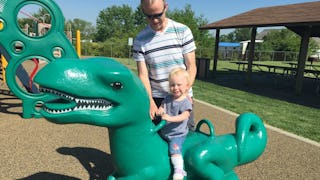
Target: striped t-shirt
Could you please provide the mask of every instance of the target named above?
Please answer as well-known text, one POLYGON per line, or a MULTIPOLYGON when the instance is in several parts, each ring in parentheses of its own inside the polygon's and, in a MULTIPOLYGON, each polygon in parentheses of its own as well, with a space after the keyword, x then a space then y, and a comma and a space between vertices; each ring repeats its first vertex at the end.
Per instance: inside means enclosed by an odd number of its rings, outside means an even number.
MULTIPOLYGON (((186 68, 183 55, 184 54, 194 51, 196 48, 192 33, 190 29, 187 26, 169 19, 168 20, 168 24, 166 28, 163 32, 155 32, 149 25, 142 31, 138 35, 134 41, 133 48, 133 57, 135 61, 144 61, 147 65, 152 92, 152 96, 155 98, 164 98, 168 94, 169 90, 168 76, 171 70, 178 67, 186 68)), ((192 90, 190 90, 190 94, 192 97, 192 90)))

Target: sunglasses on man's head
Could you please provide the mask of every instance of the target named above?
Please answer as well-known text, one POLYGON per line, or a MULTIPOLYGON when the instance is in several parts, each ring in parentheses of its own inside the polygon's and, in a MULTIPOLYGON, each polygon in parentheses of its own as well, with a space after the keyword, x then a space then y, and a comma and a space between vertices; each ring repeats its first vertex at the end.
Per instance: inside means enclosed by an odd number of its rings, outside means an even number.
POLYGON ((143 12, 145 16, 149 19, 159 19, 163 16, 165 9, 165 7, 164 7, 162 12, 161 13, 155 14, 150 15, 143 12))

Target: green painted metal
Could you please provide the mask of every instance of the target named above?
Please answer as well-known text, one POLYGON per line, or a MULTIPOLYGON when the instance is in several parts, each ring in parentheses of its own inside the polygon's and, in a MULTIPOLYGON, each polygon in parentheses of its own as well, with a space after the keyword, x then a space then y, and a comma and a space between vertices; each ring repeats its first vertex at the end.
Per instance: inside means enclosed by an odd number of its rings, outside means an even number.
MULTIPOLYGON (((6 77, 8 86, 13 93, 23 101, 23 118, 38 117, 44 117, 54 123, 66 124, 71 123, 79 123, 95 125, 109 128, 109 139, 112 159, 116 172, 107 179, 158 180, 171 179, 171 169, 168 151, 167 143, 161 139, 157 132, 165 125, 165 120, 156 126, 151 122, 149 115, 149 103, 147 94, 139 78, 123 65, 111 59, 97 57, 80 61, 74 49, 64 34, 64 21, 62 13, 53 0, 0 0, 0 53, 4 55, 8 62, 6 77), (50 31, 43 36, 33 37, 27 35, 22 31, 17 22, 19 11, 25 6, 30 4, 38 5, 48 10, 52 22, 50 31), (29 93, 22 89, 16 82, 16 76, 26 76, 21 64, 27 60, 36 58, 49 62, 36 76, 35 80, 41 87, 41 93, 29 93), (61 49, 62 57, 53 56, 55 49, 61 49), (36 104, 42 104, 42 108, 37 111, 36 104), (16 45, 23 47, 18 52, 16 45)), ((260 118, 253 113, 244 113, 236 119, 236 133, 217 136, 215 135, 213 126, 209 120, 201 120, 198 124, 195 132, 190 132, 183 146, 183 154, 185 161, 185 167, 188 174, 187 179, 239 179, 233 170, 238 165, 251 162, 259 157, 265 149, 267 141, 267 136, 265 128, 260 118), (209 134, 204 133, 200 129, 203 124, 209 126, 209 134)))
MULTIPOLYGON (((108 58, 96 57, 79 61, 71 58, 53 61, 42 69, 34 79, 41 86, 40 91, 44 94, 56 97, 55 101, 44 102, 43 106, 40 112, 45 118, 52 122, 61 124, 78 123, 100 126, 108 128, 112 162, 115 168, 115 174, 108 176, 109 180, 117 179, 144 180, 163 180, 172 178, 168 149, 167 143, 156 132, 165 125, 165 120, 155 127, 149 116, 149 99, 144 87, 138 77, 123 65, 118 62, 108 58)), ((195 180, 207 179, 228 180, 239 179, 233 169, 237 166, 256 160, 263 152, 267 143, 267 135, 266 130, 260 118, 252 113, 245 113, 237 117, 235 134, 215 135, 213 126, 209 120, 202 120, 197 124, 196 131, 189 133, 183 146, 183 156, 185 160, 185 167, 188 174, 186 179, 195 180), (209 129, 209 135, 200 130, 202 125, 207 125, 209 129)))
POLYGON ((0 53, 4 55, 8 63, 6 70, 6 81, 9 88, 14 94, 22 100, 23 108, 23 118, 40 117, 41 116, 36 107, 36 106, 49 98, 47 95, 35 93, 31 93, 20 87, 16 79, 16 74, 19 79, 28 79, 27 75, 21 64, 27 60, 34 59, 34 58, 43 60, 49 63, 60 58, 72 58, 77 59, 78 57, 74 49, 64 33, 64 17, 58 5, 52 0, 0 0, 0 21, 1 25, 0 32, 0 53), (27 5, 31 6, 36 5, 47 10, 50 15, 51 21, 51 27, 48 33, 42 36, 33 37, 23 32, 19 25, 18 20, 19 14, 23 13, 24 9, 27 5), (63 56, 59 57, 53 55, 55 49, 60 49, 63 56), (22 48, 18 49, 17 50, 17 45, 22 48))

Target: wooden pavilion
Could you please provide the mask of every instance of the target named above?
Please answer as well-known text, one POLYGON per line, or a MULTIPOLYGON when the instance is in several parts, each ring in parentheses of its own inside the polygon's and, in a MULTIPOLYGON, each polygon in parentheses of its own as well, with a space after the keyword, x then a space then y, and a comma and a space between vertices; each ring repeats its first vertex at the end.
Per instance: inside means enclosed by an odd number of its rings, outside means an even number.
POLYGON ((300 53, 299 51, 298 62, 296 73, 295 90, 295 94, 301 94, 305 67, 310 37, 320 37, 320 1, 316 2, 311 2, 287 5, 261 8, 256 9, 237 15, 200 27, 201 30, 216 29, 216 37, 213 70, 215 74, 217 66, 218 54, 218 46, 220 33, 220 29, 237 28, 251 28, 251 40, 249 50, 247 76, 247 83, 251 83, 252 65, 254 56, 255 40, 258 27, 284 26, 290 30, 301 36, 300 53))

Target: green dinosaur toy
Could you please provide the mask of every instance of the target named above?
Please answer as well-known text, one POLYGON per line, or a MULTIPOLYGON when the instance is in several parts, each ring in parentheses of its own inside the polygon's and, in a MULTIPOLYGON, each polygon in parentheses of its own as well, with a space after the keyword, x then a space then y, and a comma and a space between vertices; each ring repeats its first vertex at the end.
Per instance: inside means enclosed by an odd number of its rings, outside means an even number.
MULTIPOLYGON (((112 161, 115 168, 115 173, 107 179, 111 180, 115 179, 136 180, 163 180, 172 178, 167 144, 156 132, 165 125, 165 120, 155 127, 149 116, 149 103, 148 96, 139 78, 119 62, 106 58, 95 57, 83 60, 66 59, 53 61, 42 69, 34 79, 41 86, 40 91, 44 94, 49 94, 57 99, 44 103, 40 112, 42 116, 54 123, 64 124, 71 123, 81 123, 105 127, 109 128, 109 137, 112 161)), ((227 180, 239 179, 233 170, 236 166, 250 162, 258 158, 264 151, 267 141, 266 129, 259 117, 251 113, 244 113, 237 118, 235 134, 230 134, 215 136, 212 124, 207 120, 202 120, 197 124, 196 131, 189 133, 183 146, 183 156, 185 160, 185 168, 188 174, 186 179, 196 180, 207 179, 227 180), (209 134, 199 131, 203 123, 209 126, 209 134)))

